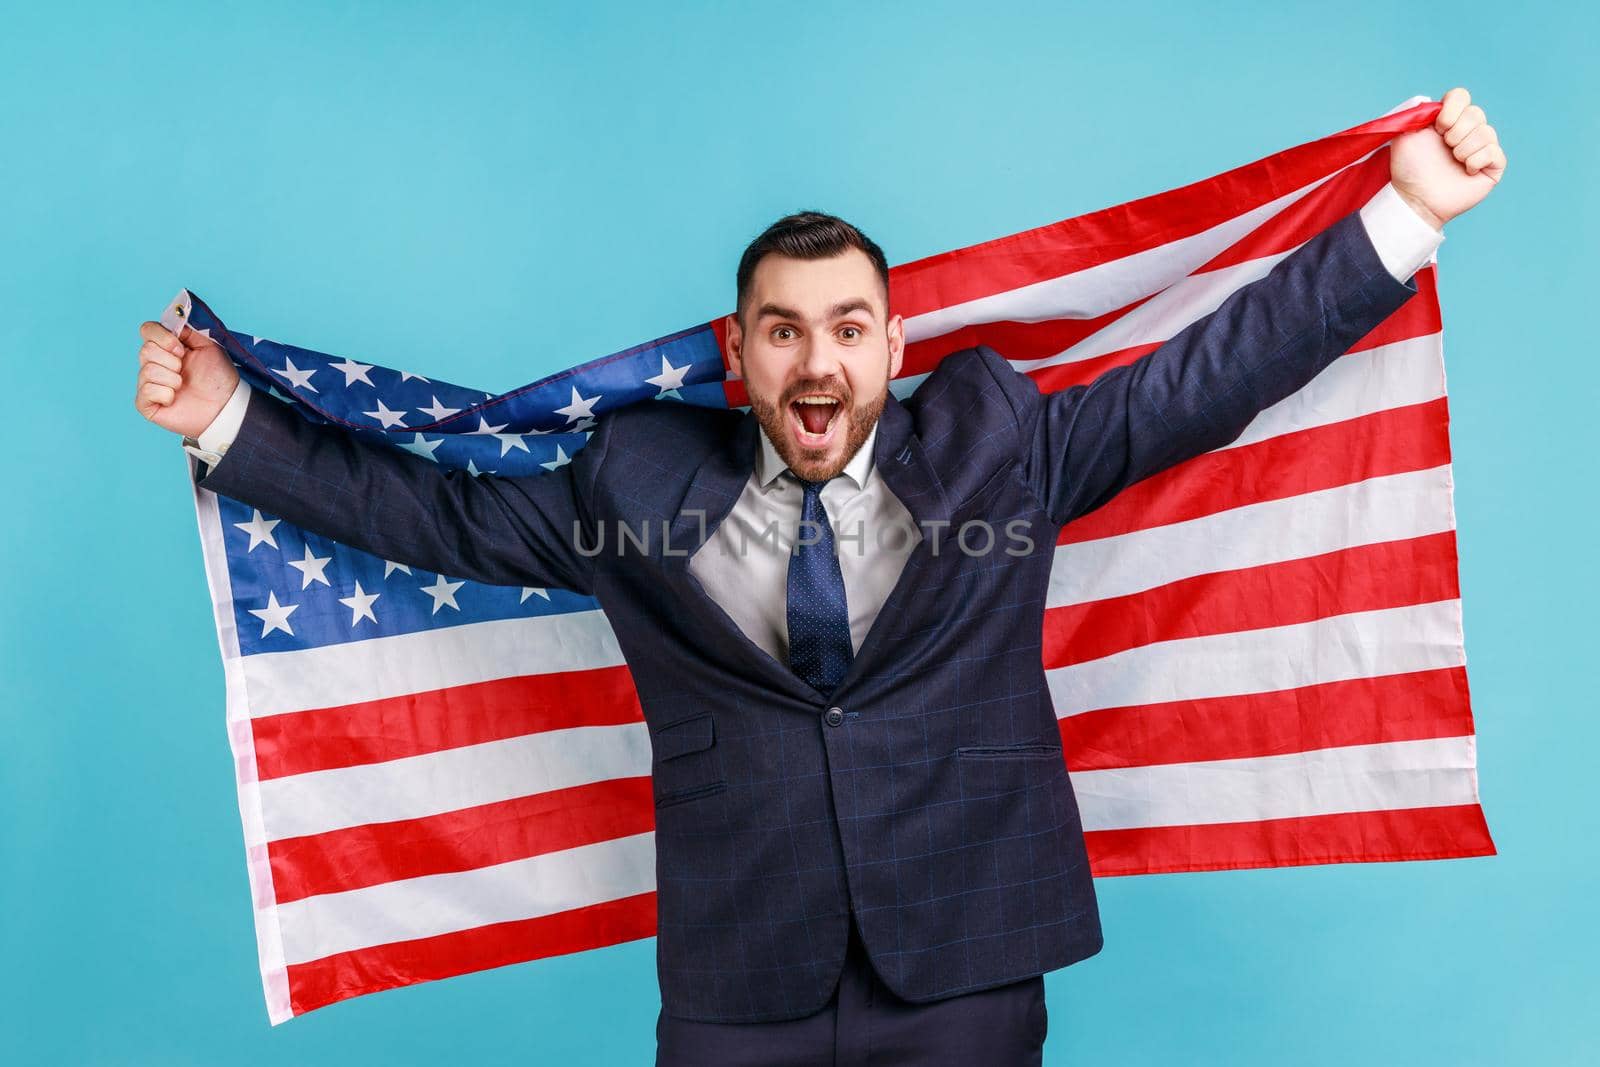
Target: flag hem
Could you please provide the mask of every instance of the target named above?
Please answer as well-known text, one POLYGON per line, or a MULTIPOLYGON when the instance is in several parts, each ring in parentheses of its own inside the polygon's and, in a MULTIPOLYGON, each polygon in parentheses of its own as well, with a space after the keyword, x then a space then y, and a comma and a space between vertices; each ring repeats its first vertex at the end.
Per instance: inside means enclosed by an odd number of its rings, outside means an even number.
MULTIPOLYGON (((212 602, 225 677, 226 725, 235 774, 236 794, 244 837, 260 973, 270 1024, 275 1026, 293 1017, 285 958, 262 812, 247 691, 233 609, 231 585, 226 567, 225 547, 217 494, 195 483, 200 461, 187 453, 183 454, 194 497, 206 577, 212 602)), ((188 292, 184 289, 173 304, 182 303, 188 292)))

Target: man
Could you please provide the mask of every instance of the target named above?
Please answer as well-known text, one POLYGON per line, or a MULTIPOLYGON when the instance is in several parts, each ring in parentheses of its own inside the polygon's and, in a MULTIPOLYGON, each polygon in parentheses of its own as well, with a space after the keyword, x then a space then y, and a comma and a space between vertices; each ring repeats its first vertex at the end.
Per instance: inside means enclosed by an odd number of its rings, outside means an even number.
POLYGON ((541 477, 473 477, 308 421, 250 391, 218 346, 144 322, 135 406, 203 461, 198 484, 384 558, 487 583, 568 588, 598 598, 626 656, 652 738, 658 892, 659 1064, 1039 1063, 1046 1030, 1042 974, 1097 952, 1102 941, 1082 832, 1041 665, 1041 620, 1056 531, 1139 480, 1236 439, 1259 412, 1298 389, 1417 292, 1408 280, 1440 243, 1443 223, 1479 202, 1505 171, 1504 151, 1464 89, 1450 90, 1433 127, 1395 139, 1389 186, 1152 352, 1087 384, 1047 396, 985 346, 949 355, 905 403, 887 392, 906 344, 900 315, 889 315, 888 268, 880 248, 843 220, 811 212, 780 219, 743 253, 725 355, 748 389, 750 413, 647 404, 608 414, 573 462, 541 477), (622 551, 621 530, 660 532, 622 551))

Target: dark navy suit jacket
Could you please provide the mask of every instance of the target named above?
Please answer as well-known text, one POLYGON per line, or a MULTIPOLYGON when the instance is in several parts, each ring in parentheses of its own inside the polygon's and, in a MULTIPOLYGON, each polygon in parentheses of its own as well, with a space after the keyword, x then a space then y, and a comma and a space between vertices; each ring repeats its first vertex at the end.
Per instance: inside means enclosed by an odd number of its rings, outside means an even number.
POLYGON ((635 405, 606 416, 572 464, 538 477, 473 476, 306 421, 257 391, 233 446, 198 484, 387 559, 485 583, 562 587, 597 597, 619 637, 652 736, 658 892, 658 972, 664 1010, 689 1020, 750 1021, 796 1018, 824 1006, 839 976, 852 912, 877 973, 901 998, 925 1002, 1035 976, 1096 953, 1103 941, 1079 817, 1040 657, 1046 592, 1059 528, 1152 473, 1235 440, 1258 412, 1298 389, 1417 292, 1384 268, 1357 213, 1350 213, 1152 352, 1089 383, 1047 395, 984 345, 948 356, 907 401, 887 400, 874 450, 875 468, 925 531, 947 529, 918 545, 839 687, 819 693, 752 642, 691 576, 686 559, 732 507, 755 463, 757 424, 752 414, 668 404, 635 405), (671 551, 582 553, 619 522, 671 528, 671 551), (1015 519, 1027 524, 1032 551, 1003 535, 988 555, 959 550, 952 532, 978 518, 1000 532, 1015 519))

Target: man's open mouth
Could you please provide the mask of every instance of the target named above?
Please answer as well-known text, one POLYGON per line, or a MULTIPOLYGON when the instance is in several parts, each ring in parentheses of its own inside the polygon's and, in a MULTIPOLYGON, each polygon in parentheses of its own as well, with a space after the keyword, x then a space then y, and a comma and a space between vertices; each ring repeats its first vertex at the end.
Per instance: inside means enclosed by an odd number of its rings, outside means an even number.
POLYGON ((836 396, 821 394, 810 394, 794 399, 788 406, 790 420, 800 444, 809 447, 824 447, 830 442, 844 408, 842 400, 836 396))

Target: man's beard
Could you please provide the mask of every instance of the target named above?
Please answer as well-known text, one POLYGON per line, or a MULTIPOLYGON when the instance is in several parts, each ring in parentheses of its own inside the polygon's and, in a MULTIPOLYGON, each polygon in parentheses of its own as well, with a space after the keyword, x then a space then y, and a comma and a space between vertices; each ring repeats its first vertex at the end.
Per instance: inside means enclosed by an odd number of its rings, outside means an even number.
POLYGON ((874 399, 858 410, 852 393, 842 379, 832 378, 797 383, 787 388, 777 403, 748 390, 751 408, 784 463, 798 476, 809 481, 825 481, 839 474, 864 444, 881 414, 888 395, 888 378, 886 374, 883 388, 874 399), (828 464, 826 450, 805 448, 793 440, 789 423, 789 404, 795 398, 810 393, 826 393, 841 398, 842 417, 846 419, 846 436, 843 450, 838 460, 828 464))

